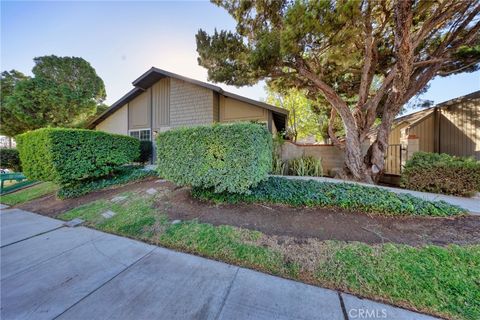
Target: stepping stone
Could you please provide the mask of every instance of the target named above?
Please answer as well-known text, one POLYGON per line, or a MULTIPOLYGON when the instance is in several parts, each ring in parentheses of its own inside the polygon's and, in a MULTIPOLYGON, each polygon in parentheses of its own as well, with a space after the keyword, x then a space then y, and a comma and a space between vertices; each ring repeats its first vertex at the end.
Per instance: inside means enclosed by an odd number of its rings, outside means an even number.
POLYGON ((149 188, 151 189, 147 189, 146 192, 147 194, 152 195, 156 194, 157 192, 157 190, 153 188, 149 188))
POLYGON ((115 203, 123 201, 128 198, 126 197, 128 196, 117 196, 113 198, 112 197, 111 202, 113 202, 115 203))
POLYGON ((9 206, 8 205, 0 204, 0 210, 3 210, 8 208, 9 206))
POLYGON ((174 220, 170 223, 173 225, 181 223, 181 220, 174 220))
POLYGON ((101 214, 103 218, 104 217, 106 219, 108 219, 116 215, 116 213, 110 210, 107 211, 101 214))
POLYGON ((64 226, 69 227, 76 227, 82 225, 85 221, 79 218, 75 218, 75 219, 68 221, 64 223, 64 226))

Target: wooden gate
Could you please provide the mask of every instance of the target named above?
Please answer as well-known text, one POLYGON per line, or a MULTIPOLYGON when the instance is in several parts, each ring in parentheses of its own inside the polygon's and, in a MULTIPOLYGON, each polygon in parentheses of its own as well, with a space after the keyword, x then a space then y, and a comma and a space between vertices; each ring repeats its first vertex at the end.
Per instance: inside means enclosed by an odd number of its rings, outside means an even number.
POLYGON ((402 145, 400 144, 392 144, 388 146, 387 151, 385 157, 385 174, 396 175, 401 175, 402 167, 402 145))

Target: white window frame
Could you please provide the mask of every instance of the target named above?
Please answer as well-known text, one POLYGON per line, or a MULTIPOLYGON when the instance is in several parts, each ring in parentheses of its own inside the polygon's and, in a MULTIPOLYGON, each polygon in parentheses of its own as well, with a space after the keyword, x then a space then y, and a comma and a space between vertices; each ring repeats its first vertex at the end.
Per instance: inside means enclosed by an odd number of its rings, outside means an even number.
POLYGON ((152 132, 151 128, 139 128, 141 129, 136 129, 128 130, 128 136, 132 137, 131 134, 131 132, 138 132, 139 134, 139 138, 138 136, 139 141, 152 141, 152 132), (140 132, 142 131, 149 131, 149 135, 150 139, 148 140, 141 140, 140 137, 140 132))

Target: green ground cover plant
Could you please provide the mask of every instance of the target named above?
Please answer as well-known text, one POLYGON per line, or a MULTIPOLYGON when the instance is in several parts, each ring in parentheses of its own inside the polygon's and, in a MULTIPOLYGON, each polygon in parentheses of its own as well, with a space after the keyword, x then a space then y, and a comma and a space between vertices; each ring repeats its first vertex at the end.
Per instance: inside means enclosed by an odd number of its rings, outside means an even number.
POLYGON ((389 215, 441 216, 451 216, 464 214, 465 210, 442 201, 428 201, 406 194, 398 194, 378 188, 346 183, 333 183, 310 180, 298 180, 279 177, 271 177, 251 189, 249 194, 215 193, 211 189, 192 188, 192 196, 205 200, 212 200, 218 203, 259 202, 285 204, 295 206, 312 206, 333 207, 356 211, 389 215))
POLYGON ((131 193, 123 193, 127 198, 124 202, 114 203, 108 200, 99 200, 76 208, 60 216, 63 219, 83 218, 92 227, 109 232, 188 252, 285 277, 345 291, 450 318, 471 320, 480 318, 480 245, 439 247, 435 246, 414 247, 396 244, 369 245, 355 242, 349 243, 334 241, 318 241, 322 248, 316 256, 316 266, 313 271, 306 268, 298 257, 298 252, 281 251, 259 240, 271 237, 256 231, 227 226, 215 226, 193 220, 172 224, 166 215, 155 210, 155 196, 141 196, 131 193), (117 214, 107 220, 100 214, 110 209, 117 214))
POLYGON ((5 195, 0 196, 0 203, 8 205, 16 205, 27 202, 40 197, 56 192, 59 186, 51 182, 44 182, 27 188, 5 195))
POLYGON ((125 166, 117 168, 117 169, 109 175, 104 177, 87 181, 84 181, 74 184, 63 186, 58 190, 57 196, 62 199, 78 197, 93 191, 103 189, 111 186, 123 184, 134 181, 157 175, 157 173, 153 170, 146 170, 138 166, 125 166))
POLYGON ((157 139, 157 168, 159 175, 181 186, 190 186, 206 188, 212 188, 216 193, 225 191, 240 193, 248 192, 249 188, 256 185, 266 178, 272 167, 272 138, 265 125, 252 123, 235 123, 231 124, 219 124, 175 129, 160 133, 157 139))
POLYGON ((402 173, 401 183, 403 187, 414 190, 462 196, 471 196, 480 191, 480 162, 472 158, 458 157, 445 154, 441 154, 422 152, 417 152, 406 162, 405 167, 402 173))

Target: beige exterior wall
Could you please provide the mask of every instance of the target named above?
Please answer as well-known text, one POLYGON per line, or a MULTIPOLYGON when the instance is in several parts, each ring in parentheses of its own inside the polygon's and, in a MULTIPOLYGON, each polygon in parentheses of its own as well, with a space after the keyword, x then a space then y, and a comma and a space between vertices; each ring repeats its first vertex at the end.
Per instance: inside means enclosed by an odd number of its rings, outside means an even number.
POLYGON ((439 152, 460 156, 473 156, 480 161, 480 99, 472 99, 447 107, 441 108, 439 138, 440 136, 439 152))
POLYGON ((160 131, 164 128, 168 128, 170 125, 170 78, 164 78, 155 83, 152 87, 152 117, 153 115, 152 124, 152 129, 160 131))
POLYGON ((220 122, 220 96, 218 93, 214 92, 213 103, 213 116, 214 122, 220 122))
POLYGON ((151 88, 150 88, 131 101, 129 102, 128 107, 128 130, 151 128, 151 122, 151 88))
POLYGON ((212 90, 177 79, 171 78, 170 81, 170 126, 173 127, 194 125, 209 124, 213 122, 213 100, 214 94, 212 90))
POLYGON ((268 110, 263 108, 252 105, 235 99, 226 97, 224 96, 220 96, 220 107, 219 109, 220 113, 219 117, 221 122, 244 121, 268 121, 268 110))
POLYGON ((408 131, 408 134, 417 136, 419 140, 419 151, 430 152, 435 152, 435 126, 434 113, 430 113, 430 114, 418 122, 411 125, 408 131))
POLYGON ((400 140, 402 136, 402 129, 406 127, 408 125, 404 123, 401 123, 390 131, 389 140, 389 144, 400 144, 400 140))
POLYGON ((322 166, 324 175, 329 175, 334 176, 335 172, 343 168, 344 162, 344 152, 338 148, 332 145, 299 145, 286 141, 282 146, 282 160, 288 160, 302 157, 303 156, 312 156, 316 158, 320 158, 322 162, 322 166))
POLYGON ((105 132, 119 134, 128 135, 128 108, 126 104, 119 109, 112 114, 103 121, 98 124, 95 128, 95 130, 103 131, 105 132))

